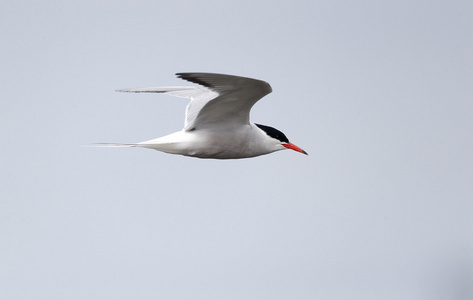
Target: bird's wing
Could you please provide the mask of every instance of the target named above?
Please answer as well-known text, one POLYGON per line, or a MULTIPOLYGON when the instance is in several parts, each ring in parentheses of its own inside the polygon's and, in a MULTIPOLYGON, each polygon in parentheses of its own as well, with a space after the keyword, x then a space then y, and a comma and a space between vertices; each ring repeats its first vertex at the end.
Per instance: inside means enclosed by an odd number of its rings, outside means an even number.
POLYGON ((209 73, 176 73, 179 78, 198 84, 212 92, 217 93, 217 97, 196 99, 190 102, 186 110, 186 125, 185 130, 190 130, 207 127, 228 126, 235 126, 249 124, 249 113, 253 105, 260 99, 272 91, 271 86, 267 83, 263 81, 249 78, 229 75, 209 73))
POLYGON ((178 77, 191 82, 199 84, 199 86, 188 87, 156 87, 127 89, 117 90, 120 92, 133 92, 164 93, 179 97, 191 99, 191 102, 187 106, 184 130, 188 131, 200 128, 210 127, 231 126, 249 124, 249 113, 252 106, 260 99, 271 92, 272 90, 269 84, 260 80, 236 76, 210 73, 177 73, 178 77))
POLYGON ((195 86, 174 86, 172 87, 158 87, 136 88, 125 89, 117 90, 119 92, 147 93, 163 93, 178 97, 190 99, 192 101, 187 105, 186 114, 184 129, 189 131, 194 125, 195 116, 193 113, 189 114, 189 108, 192 102, 193 111, 200 111, 205 104, 215 98, 219 95, 218 93, 209 89, 205 87, 195 86))

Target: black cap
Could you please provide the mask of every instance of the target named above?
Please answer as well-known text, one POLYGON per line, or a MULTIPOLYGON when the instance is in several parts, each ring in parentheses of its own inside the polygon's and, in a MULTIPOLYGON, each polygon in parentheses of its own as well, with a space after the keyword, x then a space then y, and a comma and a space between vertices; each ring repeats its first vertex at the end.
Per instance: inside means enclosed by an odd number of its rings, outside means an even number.
POLYGON ((287 137, 280 131, 272 127, 267 126, 258 124, 254 124, 258 127, 264 131, 267 135, 284 143, 289 143, 289 141, 287 137))

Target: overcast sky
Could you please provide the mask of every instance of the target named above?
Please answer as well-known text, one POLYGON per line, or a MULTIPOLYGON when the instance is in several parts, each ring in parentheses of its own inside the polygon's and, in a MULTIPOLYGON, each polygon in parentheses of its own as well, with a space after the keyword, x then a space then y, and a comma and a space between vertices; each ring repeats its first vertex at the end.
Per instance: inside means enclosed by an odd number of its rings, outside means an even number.
POLYGON ((0 294, 2 299, 119 299, 220 299, 329 299, 472 300, 473 292, 473 1, 246 1, 4 1, 0 10, 1 150, 0 161, 0 294), (178 131, 183 127, 186 100, 157 94, 124 94, 113 92, 119 88, 191 84, 175 78, 174 73, 198 71, 223 73, 263 79, 271 84, 274 91, 253 107, 252 121, 279 129, 311 155, 305 156, 293 151, 282 151, 256 158, 229 161, 202 160, 141 149, 112 149, 81 147, 96 142, 140 142, 178 131))

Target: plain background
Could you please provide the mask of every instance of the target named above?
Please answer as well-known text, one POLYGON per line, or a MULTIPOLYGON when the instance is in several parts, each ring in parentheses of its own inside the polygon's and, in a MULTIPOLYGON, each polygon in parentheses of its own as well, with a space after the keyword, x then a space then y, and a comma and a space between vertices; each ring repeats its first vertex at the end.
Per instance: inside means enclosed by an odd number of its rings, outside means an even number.
POLYGON ((6 1, 2 3, 0 11, 1 148, 0 157, 0 298, 5 299, 437 299, 473 300, 473 25, 471 1, 136 1, 6 1), (196 71, 232 74, 267 80, 275 90, 252 109, 252 121, 278 128, 310 156, 287 150, 252 159, 228 161, 204 160, 170 155, 144 149, 107 149, 82 146, 97 142, 141 142, 182 129, 186 100, 163 95, 121 94, 113 91, 119 88, 189 84, 174 77, 174 73, 196 71))

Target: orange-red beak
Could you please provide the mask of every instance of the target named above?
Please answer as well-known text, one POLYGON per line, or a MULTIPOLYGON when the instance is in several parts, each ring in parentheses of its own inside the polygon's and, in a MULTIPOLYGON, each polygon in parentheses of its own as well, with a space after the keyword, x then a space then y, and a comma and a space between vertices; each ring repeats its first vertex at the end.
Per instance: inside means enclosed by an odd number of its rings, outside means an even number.
POLYGON ((295 145, 291 143, 284 143, 286 144, 282 144, 285 148, 294 150, 295 151, 302 153, 306 155, 307 155, 309 154, 302 149, 295 145))

